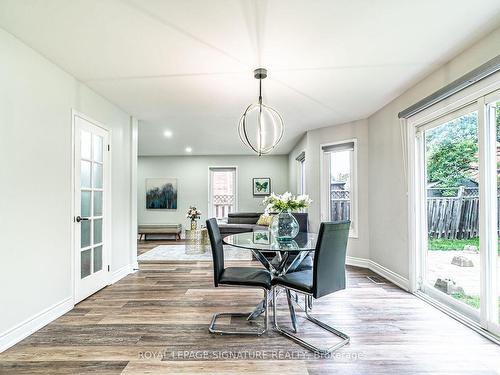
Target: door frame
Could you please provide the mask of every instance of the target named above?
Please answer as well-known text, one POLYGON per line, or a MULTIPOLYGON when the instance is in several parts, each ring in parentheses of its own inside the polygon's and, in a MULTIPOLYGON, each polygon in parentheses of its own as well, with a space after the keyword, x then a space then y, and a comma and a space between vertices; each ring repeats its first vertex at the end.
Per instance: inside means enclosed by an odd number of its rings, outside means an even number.
MULTIPOLYGON (((110 128, 86 115, 72 108, 71 113, 71 171, 70 175, 71 180, 70 184, 71 188, 71 215, 69 219, 71 230, 70 229, 71 244, 70 248, 71 252, 70 260, 71 278, 73 304, 76 304, 82 300, 77 300, 77 275, 79 271, 76 267, 75 228, 75 203, 76 196, 75 175, 76 149, 75 144, 76 128, 76 116, 104 130, 108 133, 108 146, 111 146, 112 132, 110 128)), ((109 148, 108 150, 108 163, 108 173, 104 173, 103 180, 103 185, 106 186, 105 191, 105 195, 108 199, 105 199, 104 206, 107 213, 107 220, 104 220, 103 236, 107 241, 107 246, 103 246, 103 269, 107 270, 106 285, 110 284, 112 279, 110 273, 112 257, 112 232, 111 228, 112 218, 112 180, 111 176, 112 166, 112 155, 109 148)))
POLYGON ((493 217, 491 211, 487 211, 485 207, 491 204, 491 197, 496 194, 492 187, 491 181, 485 172, 488 168, 492 169, 495 162, 488 157, 493 143, 488 138, 493 130, 489 128, 485 120, 487 113, 487 104, 494 98, 500 98, 500 74, 497 73, 435 105, 405 120, 407 154, 408 208, 409 276, 410 292, 414 293, 489 338, 495 340, 499 340, 486 331, 499 335, 499 325, 491 324, 492 302, 496 301, 489 279, 491 278, 490 267, 483 266, 488 257, 490 261, 493 256, 494 238, 490 233, 497 228, 492 228, 491 221, 493 217), (426 210, 422 202, 426 197, 426 190, 422 180, 426 169, 421 160, 424 144, 421 132, 437 121, 444 121, 448 115, 458 113, 464 108, 474 106, 478 110, 478 143, 481 163, 480 164, 480 222, 487 223, 480 226, 480 236, 483 240, 482 246, 485 251, 481 251, 480 297, 485 303, 479 311, 479 320, 475 322, 469 319, 468 306, 462 306, 457 309, 451 309, 450 305, 454 307, 456 301, 451 301, 451 304, 443 305, 440 299, 435 299, 432 292, 426 296, 421 291, 421 279, 424 267, 423 258, 419 253, 427 241, 427 232, 423 233, 424 229, 422 223, 425 218, 426 210))

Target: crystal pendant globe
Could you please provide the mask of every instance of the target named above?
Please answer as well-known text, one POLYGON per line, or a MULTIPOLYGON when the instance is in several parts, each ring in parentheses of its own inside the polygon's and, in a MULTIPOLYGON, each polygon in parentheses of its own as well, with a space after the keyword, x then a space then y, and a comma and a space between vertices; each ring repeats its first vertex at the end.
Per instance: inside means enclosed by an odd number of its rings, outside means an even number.
POLYGON ((259 80, 259 97, 258 102, 248 106, 240 119, 238 128, 241 141, 260 156, 271 152, 278 144, 283 137, 284 129, 283 119, 279 113, 273 108, 262 103, 262 79, 267 78, 267 70, 263 68, 259 68, 254 71, 254 77, 259 80))

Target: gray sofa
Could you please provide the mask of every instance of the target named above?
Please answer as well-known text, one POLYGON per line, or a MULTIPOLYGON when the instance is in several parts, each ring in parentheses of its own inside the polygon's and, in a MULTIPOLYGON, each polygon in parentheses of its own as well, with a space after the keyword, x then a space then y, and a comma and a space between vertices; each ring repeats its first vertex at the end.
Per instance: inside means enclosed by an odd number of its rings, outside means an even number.
MULTIPOLYGON (((229 213, 227 223, 220 223, 219 226, 222 237, 238 233, 251 232, 261 230, 267 230, 268 226, 261 226, 257 225, 257 221, 262 213, 245 213, 242 212, 238 213, 229 213)), ((308 218, 307 213, 293 213, 299 224, 299 231, 303 232, 307 232, 308 228, 308 218)))

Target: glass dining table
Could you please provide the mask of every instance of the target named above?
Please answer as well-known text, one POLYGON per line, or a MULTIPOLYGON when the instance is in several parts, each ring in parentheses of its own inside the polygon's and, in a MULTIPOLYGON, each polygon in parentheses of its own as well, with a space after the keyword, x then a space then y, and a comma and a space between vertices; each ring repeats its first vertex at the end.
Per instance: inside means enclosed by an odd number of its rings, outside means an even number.
MULTIPOLYGON (((262 263, 264 267, 270 271, 272 277, 278 277, 286 274, 295 271, 306 257, 315 250, 317 239, 317 233, 301 232, 292 240, 286 241, 279 241, 274 237, 270 231, 255 231, 235 234, 224 237, 223 241, 225 244, 251 251, 258 260, 262 263), (275 253, 274 257, 270 259, 263 253, 275 253)), ((291 292, 287 289, 286 294, 293 330, 297 332, 297 322, 294 304, 291 292)), ((247 319, 250 320, 254 319, 263 313, 264 309, 264 301, 261 301, 255 309, 249 315, 247 319)))

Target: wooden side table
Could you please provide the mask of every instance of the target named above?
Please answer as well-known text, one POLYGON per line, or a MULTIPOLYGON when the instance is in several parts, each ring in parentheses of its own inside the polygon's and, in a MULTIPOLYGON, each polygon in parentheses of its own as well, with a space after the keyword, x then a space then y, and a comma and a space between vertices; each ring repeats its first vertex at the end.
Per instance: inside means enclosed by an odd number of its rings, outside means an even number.
POLYGON ((186 249, 186 254, 201 254, 206 252, 210 244, 207 228, 203 228, 199 229, 185 229, 186 249))

